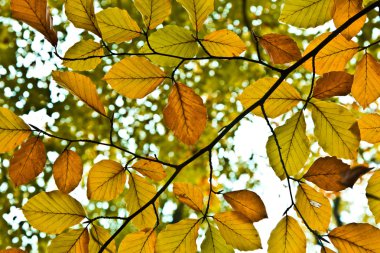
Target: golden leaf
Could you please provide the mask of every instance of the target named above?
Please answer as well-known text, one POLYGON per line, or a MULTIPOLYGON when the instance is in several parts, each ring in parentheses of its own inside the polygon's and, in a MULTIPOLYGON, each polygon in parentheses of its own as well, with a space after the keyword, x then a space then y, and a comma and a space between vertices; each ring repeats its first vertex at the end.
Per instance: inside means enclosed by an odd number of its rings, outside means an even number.
POLYGON ((209 53, 213 56, 222 57, 231 57, 238 56, 246 50, 246 46, 245 44, 236 33, 233 32, 226 29, 222 29, 224 30, 219 30, 206 35, 202 41, 203 45, 207 51, 209 53))
POLYGON ((153 29, 160 24, 170 15, 171 11, 171 7, 170 0, 135 0, 134 3, 136 7, 141 14, 143 18, 145 24, 148 29, 153 29))
MULTIPOLYGON (((344 24, 346 21, 362 10, 362 0, 335 0, 335 11, 333 17, 334 24, 337 28, 344 24)), ((360 31, 364 24, 366 20, 366 15, 363 15, 353 23, 341 33, 347 40, 349 40, 356 35, 360 31)))
POLYGON ((299 60, 302 56, 296 42, 290 37, 286 35, 277 34, 271 33, 272 34, 267 34, 261 37, 259 41, 263 47, 270 57, 272 62, 275 64, 282 64, 291 62, 299 60))
POLYGON ((347 95, 351 92, 351 88, 353 83, 353 76, 343 71, 334 71, 323 74, 323 76, 317 80, 313 93, 313 97, 318 99, 322 99, 329 98, 335 96, 343 96, 347 95))
POLYGON ((380 142, 380 115, 378 114, 365 114, 359 119, 358 123, 360 131, 361 140, 374 144, 380 142))
POLYGON ((77 71, 83 71, 95 69, 101 61, 100 57, 104 55, 104 52, 101 44, 97 43, 92 40, 83 40, 78 42, 71 47, 65 54, 64 58, 71 59, 86 59, 84 60, 65 60, 61 63, 67 67, 77 71))
POLYGON ((98 27, 94 10, 94 0, 66 0, 65 5, 65 12, 68 19, 73 23, 75 27, 84 29, 89 31, 101 37, 101 33, 98 27))
POLYGON ((187 183, 183 183, 175 182, 173 185, 173 191, 179 201, 187 205, 194 210, 202 213, 203 207, 203 195, 201 189, 197 186, 187 183))
MULTIPOLYGON (((163 168, 163 166, 161 163, 142 159, 132 165, 132 168, 139 172, 143 175, 148 177, 156 181, 160 181, 166 177, 166 173, 163 168)), ((149 157, 150 159, 154 159, 153 157, 149 157)))
POLYGON ((84 229, 70 230, 67 232, 61 234, 52 240, 51 243, 48 248, 48 252, 51 253, 88 253, 89 238, 89 234, 87 228, 82 228, 84 229))
POLYGON ((80 156, 76 152, 69 150, 65 150, 56 160, 53 165, 53 174, 55 182, 59 190, 64 193, 68 193, 75 189, 81 181, 82 177, 83 169, 83 165, 80 156))
POLYGON ((209 225, 208 229, 206 232, 205 238, 201 245, 201 252, 214 253, 233 253, 234 249, 229 245, 227 245, 226 241, 225 241, 220 232, 214 225, 209 225))
POLYGON ((151 230, 152 229, 146 229, 148 230, 143 230, 138 232, 127 234, 121 242, 119 247, 118 252, 139 253, 154 253, 156 241, 156 232, 151 230))
POLYGON ((374 215, 376 223, 380 223, 380 171, 375 171, 369 180, 368 183, 366 190, 366 194, 368 201, 369 208, 373 215, 374 215))
POLYGON ((186 0, 177 0, 178 4, 179 3, 184 7, 188 14, 191 22, 193 26, 197 33, 201 30, 203 24, 208 16, 214 9, 214 0, 190 0, 192 1, 186 0))
MULTIPOLYGON (((89 236, 90 236, 89 247, 89 253, 98 253, 100 249, 111 236, 108 230, 107 230, 102 227, 95 225, 91 226, 89 236)), ((113 239, 110 244, 109 243, 104 251, 104 252, 111 253, 117 252, 116 251, 116 247, 115 242, 113 239)))

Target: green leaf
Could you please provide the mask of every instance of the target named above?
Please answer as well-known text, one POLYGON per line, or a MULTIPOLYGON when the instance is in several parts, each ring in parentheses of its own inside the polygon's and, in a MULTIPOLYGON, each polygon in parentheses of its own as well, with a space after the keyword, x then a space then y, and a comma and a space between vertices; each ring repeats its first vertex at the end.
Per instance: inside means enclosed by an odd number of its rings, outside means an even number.
POLYGON ((92 40, 83 40, 78 42, 71 47, 65 54, 64 58, 73 59, 82 59, 89 58, 85 60, 65 60, 61 63, 65 66, 74 70, 79 71, 91 70, 97 67, 101 61, 100 57, 104 55, 104 52, 101 44, 97 43, 92 40))
POLYGON ((205 239, 202 243, 201 248, 201 252, 214 253, 233 253, 234 249, 229 245, 227 245, 226 241, 225 241, 220 232, 214 225, 209 225, 208 229, 206 233, 205 239))

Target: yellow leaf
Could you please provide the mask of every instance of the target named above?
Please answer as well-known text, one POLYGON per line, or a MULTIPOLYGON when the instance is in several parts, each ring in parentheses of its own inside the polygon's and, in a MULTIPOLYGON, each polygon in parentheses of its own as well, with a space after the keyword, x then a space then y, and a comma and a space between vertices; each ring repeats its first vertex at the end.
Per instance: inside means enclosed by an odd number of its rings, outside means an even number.
POLYGON ((365 108, 369 106, 372 102, 376 101, 380 94, 380 63, 376 61, 374 57, 370 54, 366 53, 363 57, 358 63, 356 67, 356 70, 352 87, 352 94, 362 107, 365 108))
POLYGON ((296 220, 290 216, 286 215, 276 226, 274 230, 271 233, 270 237, 268 241, 268 253, 302 253, 306 252, 306 238, 305 234, 300 226, 296 220))
POLYGON ((201 252, 214 253, 233 253, 234 249, 229 245, 227 245, 226 241, 225 241, 220 232, 214 225, 209 225, 208 229, 206 233, 205 239, 202 243, 201 248, 201 252))
POLYGON ((245 251, 259 249, 261 248, 261 241, 258 233, 250 220, 242 214, 235 211, 230 212, 218 213, 214 215, 214 219, 219 229, 222 236, 227 244, 231 245, 233 248, 245 251))
POLYGON ((134 3, 136 7, 141 14, 143 18, 145 24, 148 29, 153 29, 160 24, 170 15, 171 11, 171 7, 170 0, 135 0, 134 3))
POLYGON ((214 0, 177 0, 177 2, 181 4, 184 7, 188 14, 191 22, 193 26, 197 33, 201 30, 203 24, 208 16, 214 9, 214 0))
MULTIPOLYGON (((89 247, 89 253, 98 253, 100 249, 111 236, 108 230, 96 225, 91 226, 89 236, 90 236, 89 247)), ((112 253, 116 252, 116 247, 115 242, 113 239, 110 244, 109 243, 104 251, 104 252, 108 253, 112 253)))
POLYGON ((321 247, 321 249, 320 253, 336 253, 336 252, 325 246, 326 247, 321 247))
MULTIPOLYGON (((163 166, 161 163, 142 159, 143 160, 140 160, 134 164, 133 164, 132 168, 139 172, 143 175, 148 177, 156 181, 160 181, 166 177, 166 173, 163 168, 163 166)), ((150 159, 154 159, 153 157, 149 157, 150 159)))
POLYGON ((33 137, 23 144, 19 150, 15 152, 10 162, 9 174, 11 179, 13 183, 17 186, 28 183, 33 180, 43 171, 46 161, 46 153, 44 145, 40 139, 36 137, 33 137))
POLYGON ((123 167, 118 163, 114 161, 110 160, 104 160, 95 164, 91 169, 88 176, 87 187, 87 197, 92 200, 99 200, 108 201, 113 199, 117 197, 124 190, 126 179, 126 175, 123 167))
MULTIPOLYGON (((139 210, 143 206, 151 200, 156 194, 156 190, 155 186, 148 182, 142 177, 131 173, 129 180, 129 188, 126 194, 125 199, 127 207, 128 213, 132 214, 139 210)), ((149 206, 132 220, 133 224, 138 228, 142 229, 148 227, 153 227, 157 221, 155 211, 152 206, 149 206)))
POLYGON ((71 72, 65 72, 53 71, 52 74, 54 80, 61 86, 66 89, 72 94, 77 97, 85 103, 90 107, 102 115, 107 116, 103 105, 98 96, 96 91, 96 87, 89 77, 77 73, 71 72))
MULTIPOLYGON (((302 111, 300 111, 289 119, 288 119, 284 125, 276 128, 275 131, 277 139, 281 148, 281 155, 289 176, 300 176, 301 170, 305 164, 310 153, 310 144, 307 136, 306 135, 306 122, 302 111)), ((282 180, 286 178, 286 176, 275 140, 274 136, 270 136, 267 143, 266 148, 270 164, 278 177, 282 180)))
POLYGON ((267 34, 261 37, 259 41, 263 47, 270 57, 272 62, 275 64, 282 64, 291 62, 299 60, 302 56, 296 42, 290 37, 286 35, 277 34, 271 33, 272 34, 267 34))
POLYGON ((267 218, 267 214, 265 206, 263 202, 259 196, 254 192, 247 190, 241 190, 237 191, 230 192, 223 194, 224 199, 232 206, 234 210, 239 212, 245 216, 253 222, 259 221, 265 218, 267 218))
POLYGON ((27 203, 21 208, 28 222, 37 229, 43 232, 51 234, 58 234, 68 228, 81 222, 86 216, 85 211, 79 201, 66 194, 62 193, 59 191, 54 191, 50 192, 42 192, 29 199, 27 203))
MULTIPOLYGON (((322 232, 326 232, 330 223, 331 215, 331 206, 329 201, 323 194, 318 192, 311 187, 305 184, 300 184, 297 191, 296 198, 296 204, 301 214, 311 228, 311 229, 322 232)), ((296 213, 300 216, 298 212, 296 213)))
POLYGON ((222 57, 231 57, 238 56, 246 50, 246 46, 244 42, 240 38, 237 34, 233 32, 226 29, 222 29, 224 30, 219 30, 211 33, 211 34, 206 35, 202 41, 203 46, 206 48, 207 52, 213 56, 222 57))
POLYGON ((207 119, 207 111, 200 96, 195 93, 192 89, 181 83, 175 83, 172 88, 168 99, 168 103, 163 112, 165 125, 174 132, 174 135, 182 142, 187 145, 194 145, 198 140, 206 127, 207 119))
POLYGON ((348 95, 351 91, 353 80, 353 76, 343 71, 334 71, 323 74, 323 76, 317 80, 313 93, 313 97, 319 99, 329 98, 335 96, 343 96, 348 95))
POLYGON ((156 246, 156 253, 166 253, 170 252, 181 253, 193 253, 197 252, 196 240, 198 235, 199 223, 200 220, 192 219, 186 219, 176 223, 167 225, 165 230, 162 231, 158 234, 156 246))
POLYGON ((56 160, 53 165, 53 174, 55 182, 59 190, 64 193, 68 193, 75 189, 81 181, 82 177, 83 169, 83 165, 81 159, 77 153, 73 151, 69 150, 65 150, 56 160))
POLYGON ((380 142, 380 115, 378 114, 365 114, 359 119, 358 123, 360 131, 361 139, 362 140, 374 144, 380 142))
POLYGON ((336 156, 340 158, 356 159, 358 149, 360 140, 356 120, 351 112, 345 108, 337 104, 323 101, 313 101, 312 118, 315 125, 314 133, 318 140, 319 145, 323 148, 323 150, 333 156, 336 156))
POLYGON ((375 218, 376 223, 380 223, 380 171, 376 171, 371 177, 368 182, 368 184, 366 190, 366 194, 368 201, 369 208, 374 216, 375 218))
POLYGON ((285 0, 285 4, 280 14, 279 21, 301 28, 315 27, 323 24, 331 19, 333 14, 334 6, 334 0, 285 0))
POLYGON ((120 253, 126 252, 131 253, 154 253, 155 246, 156 242, 156 233, 150 229, 148 230, 141 230, 143 231, 127 234, 121 242, 118 251, 120 253))
POLYGON ((48 248, 48 252, 51 253, 88 253, 89 238, 89 234, 87 228, 82 228, 84 229, 71 230, 67 232, 61 234, 52 240, 51 243, 48 248))
POLYGON ((160 84, 161 84, 166 77, 164 72, 158 67, 149 62, 146 58, 133 56, 135 57, 131 57, 125 58, 119 62, 113 65, 109 72, 105 76, 103 79, 109 83, 113 89, 114 89, 120 94, 129 98, 143 98, 154 90, 160 84))
POLYGON ((61 63, 67 67, 77 71, 82 71, 95 69, 97 65, 101 62, 101 58, 104 54, 103 50, 102 45, 92 40, 83 40, 78 42, 71 47, 65 54, 64 58, 71 59, 86 59, 84 60, 65 60, 61 63))
POLYGON ((364 223, 352 223, 339 227, 338 227, 331 231, 328 236, 331 241, 336 248, 342 253, 361 252, 359 253, 371 252, 376 253, 380 252, 380 230, 372 225, 364 223))
POLYGON ((2 107, 0 107, 0 153, 8 152, 14 149, 21 144, 24 140, 28 138, 31 132, 30 128, 22 119, 17 116, 10 110, 2 107))
MULTIPOLYGON (((153 33, 149 37, 149 45, 155 52, 168 55, 172 55, 178 57, 187 58, 191 58, 195 56, 198 51, 198 45, 191 32, 181 27, 173 25, 168 25, 163 28, 153 33)), ((152 61, 157 64, 161 66, 166 66, 173 67, 177 65, 181 60, 181 59, 173 57, 156 55, 148 55, 147 57, 152 61)), ((141 49, 141 53, 150 53, 153 51, 148 47, 148 43, 141 49)))
POLYGON ((68 19, 73 23, 75 27, 84 29, 89 31, 101 37, 101 34, 98 27, 94 10, 94 0, 66 0, 65 5, 65 12, 68 19))
MULTIPOLYGON (((337 71, 343 71, 348 61, 355 55, 358 50, 358 44, 352 41, 349 41, 340 34, 333 39, 316 54, 315 61, 315 73, 320 75, 328 72, 337 71)), ((327 38, 331 33, 323 33, 315 39, 309 44, 304 52, 304 55, 308 54, 311 51, 327 38)), ((304 67, 309 71, 313 71, 312 58, 311 58, 304 63, 304 67)))
POLYGON ((136 22, 132 19, 127 11, 115 7, 113 8, 108 8, 96 14, 96 18, 103 38, 106 42, 112 43, 114 42, 119 44, 123 42, 128 41, 141 35, 141 30, 136 22))
POLYGON ((49 9, 47 5, 47 0, 11 0, 11 5, 12 17, 17 20, 25 22, 44 35, 47 40, 54 46, 58 45, 57 44, 58 40, 56 32, 53 27, 52 17, 50 14, 49 9))
MULTIPOLYGON (((282 82, 280 85, 270 96, 264 103, 267 116, 271 118, 274 118, 288 111, 295 106, 301 101, 301 97, 298 91, 292 86, 286 82, 282 82)), ((243 92, 238 98, 245 108, 247 108, 262 98, 265 93, 269 90, 278 79, 276 78, 265 77, 260 79, 246 87, 243 92)), ((256 115, 263 117, 260 106, 257 108, 252 111, 256 115)))
POLYGON ((175 182, 173 187, 173 191, 176 196, 180 202, 184 203, 190 207, 194 210, 200 212, 202 212, 203 208, 203 195, 201 189, 197 186, 187 183, 183 183, 175 182))
MULTIPOLYGON (((337 28, 344 24, 345 22, 363 9, 362 6, 362 0, 335 0, 335 11, 333 16, 333 20, 335 25, 337 28)), ((349 40, 353 37, 360 31, 364 24, 366 20, 366 15, 364 15, 358 19, 354 22, 347 28, 341 33, 345 38, 349 40)))

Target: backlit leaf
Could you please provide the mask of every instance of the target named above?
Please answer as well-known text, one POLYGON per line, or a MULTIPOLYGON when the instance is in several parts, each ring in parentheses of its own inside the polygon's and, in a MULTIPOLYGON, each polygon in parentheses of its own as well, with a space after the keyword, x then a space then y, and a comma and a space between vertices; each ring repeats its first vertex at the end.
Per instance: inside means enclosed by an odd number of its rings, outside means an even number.
POLYGON ((352 188, 353 186, 360 177, 365 174, 372 170, 374 168, 370 168, 364 165, 358 165, 342 173, 342 178, 341 183, 347 187, 348 187, 352 188))
POLYGON ((313 101, 312 116, 315 126, 314 133, 318 140, 319 145, 323 148, 323 150, 333 156, 336 156, 340 158, 356 159, 357 154, 357 150, 359 146, 359 132, 357 129, 357 125, 356 120, 351 112, 345 108, 337 104, 329 102, 319 101, 313 101))
POLYGON ((171 11, 171 7, 170 0, 135 0, 134 2, 136 7, 141 14, 143 18, 145 24, 148 29, 153 29, 160 24, 170 15, 171 11))
POLYGON ((380 115, 378 114, 365 114, 359 119, 358 123, 360 131, 361 140, 371 143, 376 143, 380 142, 380 115))
MULTIPOLYGON (((292 86, 286 82, 282 82, 280 85, 270 96, 264 103, 267 116, 271 118, 274 118, 288 111, 295 106, 301 101, 301 97, 298 91, 292 86)), ((261 99, 264 94, 270 89, 277 80, 276 78, 267 77, 260 79, 246 87, 241 95, 238 96, 239 101, 242 103, 245 108, 247 108, 261 99)), ((256 115, 263 117, 263 115, 260 107, 257 108, 252 111, 256 115)))
POLYGON ((31 133, 30 127, 20 118, 7 108, 0 107, 0 153, 8 152, 14 149, 21 144, 24 140, 28 138, 31 133))
POLYGON ((65 0, 65 12, 68 19, 73 23, 75 27, 84 29, 89 31, 101 37, 101 34, 97 23, 95 14, 94 9, 94 0, 65 0))
POLYGON ((74 70, 79 71, 91 70, 95 68, 101 61, 100 57, 104 55, 104 52, 101 44, 97 43, 92 40, 81 40, 75 44, 70 48, 68 50, 65 54, 64 58, 71 59, 86 59, 84 60, 65 60, 61 63, 65 66, 74 70))
POLYGON ((27 252, 21 249, 13 248, 8 248, 10 249, 0 250, 0 253, 25 253, 27 252))
POLYGON ((53 165, 53 174, 55 182, 59 190, 64 193, 68 193, 75 189, 81 181, 82 177, 83 169, 83 165, 80 156, 76 152, 69 150, 65 150, 56 160, 53 165))
MULTIPOLYGON (((362 0, 335 0, 335 11, 333 16, 333 20, 335 25, 337 28, 344 24, 346 21, 359 12, 363 9, 362 6, 362 0)), ((345 38, 349 40, 353 37, 360 31, 364 24, 366 19, 366 15, 364 15, 358 19, 354 22, 347 28, 341 33, 345 38)))
POLYGON ((133 56, 135 57, 128 57, 113 65, 109 72, 105 75, 104 80, 108 82, 111 86, 114 89, 120 94, 129 98, 143 98, 154 90, 158 85, 162 83, 166 76, 164 72, 158 67, 149 62, 146 58, 133 56))
POLYGON ((299 60, 302 56, 296 42, 290 37, 286 35, 278 34, 270 33, 272 34, 267 34, 261 37, 259 41, 261 46, 263 47, 270 57, 272 62, 275 64, 282 64, 291 62, 299 60))
MULTIPOLYGON (((166 173, 163 168, 163 166, 161 163, 152 161, 146 160, 141 159, 132 166, 132 168, 144 175, 156 181, 160 181, 166 177, 166 173)), ((149 157, 149 158, 154 159, 153 157, 149 157)))
POLYGON ((330 232, 328 236, 333 245, 341 252, 343 253, 358 252, 363 253, 368 252, 380 252, 380 230, 372 225, 364 223, 351 223, 334 229, 330 232))
POLYGON ((51 243, 48 248, 48 252, 51 253, 88 253, 89 238, 89 234, 87 228, 82 228, 84 229, 71 230, 67 232, 61 234, 52 240, 51 243))
POLYGON ((189 16, 191 22, 194 28, 197 32, 201 30, 203 24, 208 16, 214 9, 214 0, 177 0, 177 2, 181 4, 186 10, 189 16))
POLYGON ((205 129, 207 121, 207 112, 201 97, 195 93, 192 89, 181 83, 175 83, 173 86, 169 95, 168 103, 163 112, 165 125, 169 128, 180 141, 188 145, 192 145, 196 143, 205 129))
POLYGON ((136 253, 154 253, 155 246, 156 242, 156 232, 151 230, 152 229, 146 229, 148 230, 143 230, 138 232, 127 234, 121 242, 119 247, 118 252, 123 253, 121 252, 136 253))
POLYGON ((72 94, 77 97, 85 103, 90 107, 102 115, 107 116, 103 105, 98 96, 96 91, 96 87, 89 77, 77 73, 71 72, 65 72, 53 71, 52 74, 54 80, 62 87, 68 90, 72 94))
POLYGON ((368 201, 369 208, 371 211, 374 217, 375 217, 376 223, 380 223, 380 171, 375 171, 369 180, 368 183, 366 190, 366 194, 368 201))
MULTIPOLYGON (((278 127, 274 130, 281 149, 281 155, 289 176, 294 176, 299 175, 310 153, 310 144, 307 136, 306 135, 306 123, 302 110, 286 121, 285 125, 278 127)), ((276 174, 281 180, 285 179, 286 175, 284 170, 274 136, 270 136, 267 143, 266 148, 270 164, 276 174)))
MULTIPOLYGON (((91 226, 89 236, 90 236, 89 247, 89 253, 98 253, 100 249, 111 236, 108 230, 107 230, 102 227, 95 225, 91 226)), ((104 251, 104 252, 111 253, 117 252, 116 251, 116 247, 115 242, 113 239, 110 244, 109 243, 104 251)))
POLYGON ((28 222, 37 229, 43 232, 53 234, 58 234, 68 228, 81 222, 86 217, 85 211, 79 201, 66 194, 62 193, 59 191, 54 191, 50 192, 43 192, 39 193, 30 199, 28 201, 22 208, 22 210, 28 222))
POLYGON ((331 206, 329 201, 323 194, 318 192, 311 187, 305 184, 300 184, 297 191, 296 198, 296 204, 300 212, 308 224, 312 229, 317 231, 324 232, 327 230, 330 223, 331 215, 331 206))
POLYGON ((226 243, 232 246, 233 248, 246 251, 250 250, 261 249, 261 241, 258 233, 250 220, 242 214, 235 211, 230 212, 218 213, 214 215, 214 219, 218 227, 220 232, 226 243))
POLYGON ((245 216, 253 222, 256 222, 268 217, 265 206, 263 202, 260 197, 254 192, 247 190, 240 190, 238 191, 234 191, 223 194, 224 199, 232 206, 234 210, 239 212, 245 216))
POLYGON ((234 249, 229 245, 227 245, 226 241, 225 241, 220 232, 214 225, 209 225, 208 229, 206 233, 205 238, 201 245, 201 252, 214 253, 233 253, 234 249))
POLYGON ((224 57, 231 57, 238 56, 246 50, 246 46, 244 42, 240 38, 237 34, 233 32, 226 29, 222 29, 224 30, 219 30, 206 35, 202 41, 203 46, 206 48, 207 52, 213 56, 224 57))
MULTIPOLYGON (((328 72, 337 71, 343 71, 347 63, 355 54, 358 50, 358 44, 352 41, 349 41, 340 34, 333 39, 322 49, 316 54, 315 61, 315 73, 320 75, 328 72)), ((323 33, 312 41, 307 47, 303 54, 306 55, 316 47, 330 35, 330 33, 323 33)), ((309 71, 313 71, 312 58, 311 58, 304 63, 304 67, 309 71)))
POLYGON ((300 226, 296 220, 290 216, 286 215, 276 226, 272 231, 268 243, 268 253, 302 253, 306 252, 306 238, 305 234, 300 226))
POLYGON ((317 80, 313 93, 313 97, 318 99, 322 99, 329 98, 335 96, 343 96, 347 95, 351 92, 351 88, 353 83, 353 76, 343 71, 334 71, 323 74, 323 76, 317 80))
POLYGON ((11 179, 15 186, 26 184, 35 179, 43 170, 47 159, 46 154, 45 147, 43 143, 38 137, 33 137, 23 144, 19 150, 15 152, 10 162, 9 173, 11 179))
POLYGON ((197 252, 197 248, 196 241, 198 235, 199 223, 200 220, 192 219, 186 219, 176 223, 167 225, 165 230, 161 231, 158 235, 156 245, 156 253, 165 253, 169 252, 184 253, 193 253, 197 252))
POLYGON ((352 87, 352 94, 356 100, 364 108, 366 108, 380 96, 380 63, 371 55, 367 53, 363 57, 358 63, 356 67, 356 70, 352 87))
POLYGON ((113 43, 120 43, 128 41, 141 35, 141 30, 136 22, 132 19, 127 11, 115 7, 113 8, 107 8, 96 14, 96 17, 100 31, 101 31, 102 37, 106 42, 113 43))
POLYGON ((183 183, 175 182, 173 185, 173 191, 176 196, 180 202, 184 203, 190 207, 194 210, 200 212, 202 212, 203 208, 203 195, 201 189, 198 187, 189 183, 183 183))
POLYGON ((87 187, 87 197, 92 200, 101 200, 108 201, 113 199, 117 197, 124 190, 126 179, 126 175, 123 166, 115 161, 109 160, 104 160, 95 164, 91 169, 88 176, 87 187))

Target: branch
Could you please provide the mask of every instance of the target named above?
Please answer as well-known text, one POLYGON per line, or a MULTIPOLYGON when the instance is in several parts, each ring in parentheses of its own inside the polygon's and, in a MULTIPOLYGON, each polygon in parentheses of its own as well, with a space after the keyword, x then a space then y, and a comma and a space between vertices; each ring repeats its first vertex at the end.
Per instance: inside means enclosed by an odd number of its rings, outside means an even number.
POLYGON ((259 61, 262 62, 260 50, 259 45, 259 38, 254 31, 252 24, 248 18, 248 13, 247 13, 249 9, 247 6, 247 0, 243 0, 242 7, 242 12, 243 18, 245 25, 248 29, 250 33, 251 39, 255 46, 257 55, 259 61))

